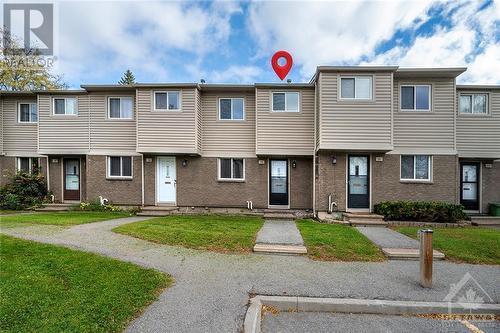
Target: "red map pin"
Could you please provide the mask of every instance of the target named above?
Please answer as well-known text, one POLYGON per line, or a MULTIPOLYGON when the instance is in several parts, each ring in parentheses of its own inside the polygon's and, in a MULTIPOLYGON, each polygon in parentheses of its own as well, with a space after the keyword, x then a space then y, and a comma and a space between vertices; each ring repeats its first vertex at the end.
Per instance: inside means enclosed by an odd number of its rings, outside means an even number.
POLYGON ((282 80, 286 77, 290 70, 293 64, 293 60, 291 55, 287 52, 282 50, 277 52, 272 56, 271 63, 274 70, 278 77, 282 80), (283 57, 286 61, 286 63, 282 66, 278 65, 278 60, 283 57))

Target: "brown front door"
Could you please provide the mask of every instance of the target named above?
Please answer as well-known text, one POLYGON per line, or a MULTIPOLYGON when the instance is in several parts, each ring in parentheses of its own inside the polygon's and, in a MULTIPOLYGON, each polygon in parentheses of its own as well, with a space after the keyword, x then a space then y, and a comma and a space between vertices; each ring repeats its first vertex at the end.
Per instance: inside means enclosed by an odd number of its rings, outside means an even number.
POLYGON ((63 174, 64 197, 63 195, 64 200, 73 200, 80 201, 80 162, 79 158, 64 158, 64 176, 63 174))

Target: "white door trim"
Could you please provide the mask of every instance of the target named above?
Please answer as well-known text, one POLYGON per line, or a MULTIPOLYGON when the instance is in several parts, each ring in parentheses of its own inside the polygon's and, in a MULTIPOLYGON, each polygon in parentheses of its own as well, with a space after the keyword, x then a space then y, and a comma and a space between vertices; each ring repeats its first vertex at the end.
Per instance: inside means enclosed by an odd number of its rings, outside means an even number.
MULTIPOLYGON (((65 158, 70 159, 78 159, 79 161, 79 199, 77 200, 65 200, 64 196, 65 186, 65 163, 64 161, 65 157, 61 157, 61 202, 64 203, 77 203, 82 202, 82 170, 81 168, 82 164, 82 160, 80 156, 76 157, 72 157, 70 156, 65 158)), ((47 159, 47 165, 49 162, 48 157, 47 159)))
POLYGON ((177 205, 177 187, 175 183, 174 184, 174 190, 175 200, 173 201, 160 201, 159 198, 160 197, 159 184, 160 179, 159 178, 159 168, 160 160, 163 159, 168 159, 173 160, 173 164, 175 171, 175 177, 174 182, 178 181, 177 180, 177 179, 176 156, 158 156, 156 157, 155 176, 155 201, 156 205, 177 205))
POLYGON ((361 213, 368 212, 372 212, 372 166, 373 168, 372 153, 346 153, 345 164, 345 186, 346 212, 356 213, 357 212, 361 213), (349 178, 349 155, 364 155, 368 156, 368 160, 369 168, 368 172, 369 174, 369 180, 368 184, 369 188, 369 208, 349 208, 349 199, 348 190, 349 182, 348 184, 349 178))

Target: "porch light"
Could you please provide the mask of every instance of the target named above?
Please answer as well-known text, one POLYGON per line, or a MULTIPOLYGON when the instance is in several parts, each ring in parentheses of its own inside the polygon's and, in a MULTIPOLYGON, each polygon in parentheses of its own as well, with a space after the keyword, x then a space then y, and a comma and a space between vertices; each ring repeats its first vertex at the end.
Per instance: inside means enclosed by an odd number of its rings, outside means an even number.
POLYGON ((332 164, 336 164, 337 162, 336 156, 332 156, 332 164))
POLYGON ((292 168, 296 168, 297 164, 296 160, 293 160, 291 164, 292 168))
POLYGON ((182 164, 183 167, 186 167, 188 163, 187 159, 183 159, 182 164))

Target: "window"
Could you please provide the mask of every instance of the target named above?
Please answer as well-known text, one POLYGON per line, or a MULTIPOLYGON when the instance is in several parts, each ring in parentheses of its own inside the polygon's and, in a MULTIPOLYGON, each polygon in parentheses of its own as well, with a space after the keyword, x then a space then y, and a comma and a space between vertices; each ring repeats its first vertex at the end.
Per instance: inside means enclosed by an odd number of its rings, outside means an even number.
POLYGON ((272 94, 272 112, 299 112, 299 92, 276 92, 272 94))
POLYGON ((108 169, 107 176, 110 178, 132 178, 132 157, 128 156, 108 156, 108 169))
POLYGON ((158 111, 180 111, 180 91, 166 91, 164 92, 154 92, 154 105, 155 105, 154 109, 158 111))
POLYGON ((401 110, 406 111, 430 111, 430 92, 431 90, 430 85, 405 85, 401 87, 401 110))
POLYGON ((221 158, 217 161, 219 161, 219 174, 218 176, 219 180, 244 180, 244 173, 245 168, 244 159, 228 158, 221 158))
POLYGON ((340 80, 340 93, 341 99, 363 99, 368 100, 372 99, 372 77, 368 76, 358 76, 354 77, 342 77, 340 80))
POLYGON ((219 120, 244 120, 244 103, 243 98, 219 98, 219 120))
POLYGON ((38 173, 39 169, 39 161, 37 157, 18 157, 17 160, 17 171, 19 171, 32 174, 33 172, 38 173))
POLYGON ((133 97, 109 97, 108 102, 108 119, 133 119, 133 97))
POLYGON ((53 101, 54 101, 53 110, 54 115, 77 115, 77 102, 76 98, 54 98, 53 101))
POLYGON ((401 155, 401 180, 407 180, 428 181, 430 180, 431 168, 431 157, 428 155, 401 155))
POLYGON ((35 123, 38 121, 38 117, 37 104, 35 103, 19 103, 18 106, 18 121, 22 123, 35 123))
POLYGON ((488 101, 487 94, 460 94, 459 105, 459 109, 461 114, 488 114, 487 101, 488 101))

